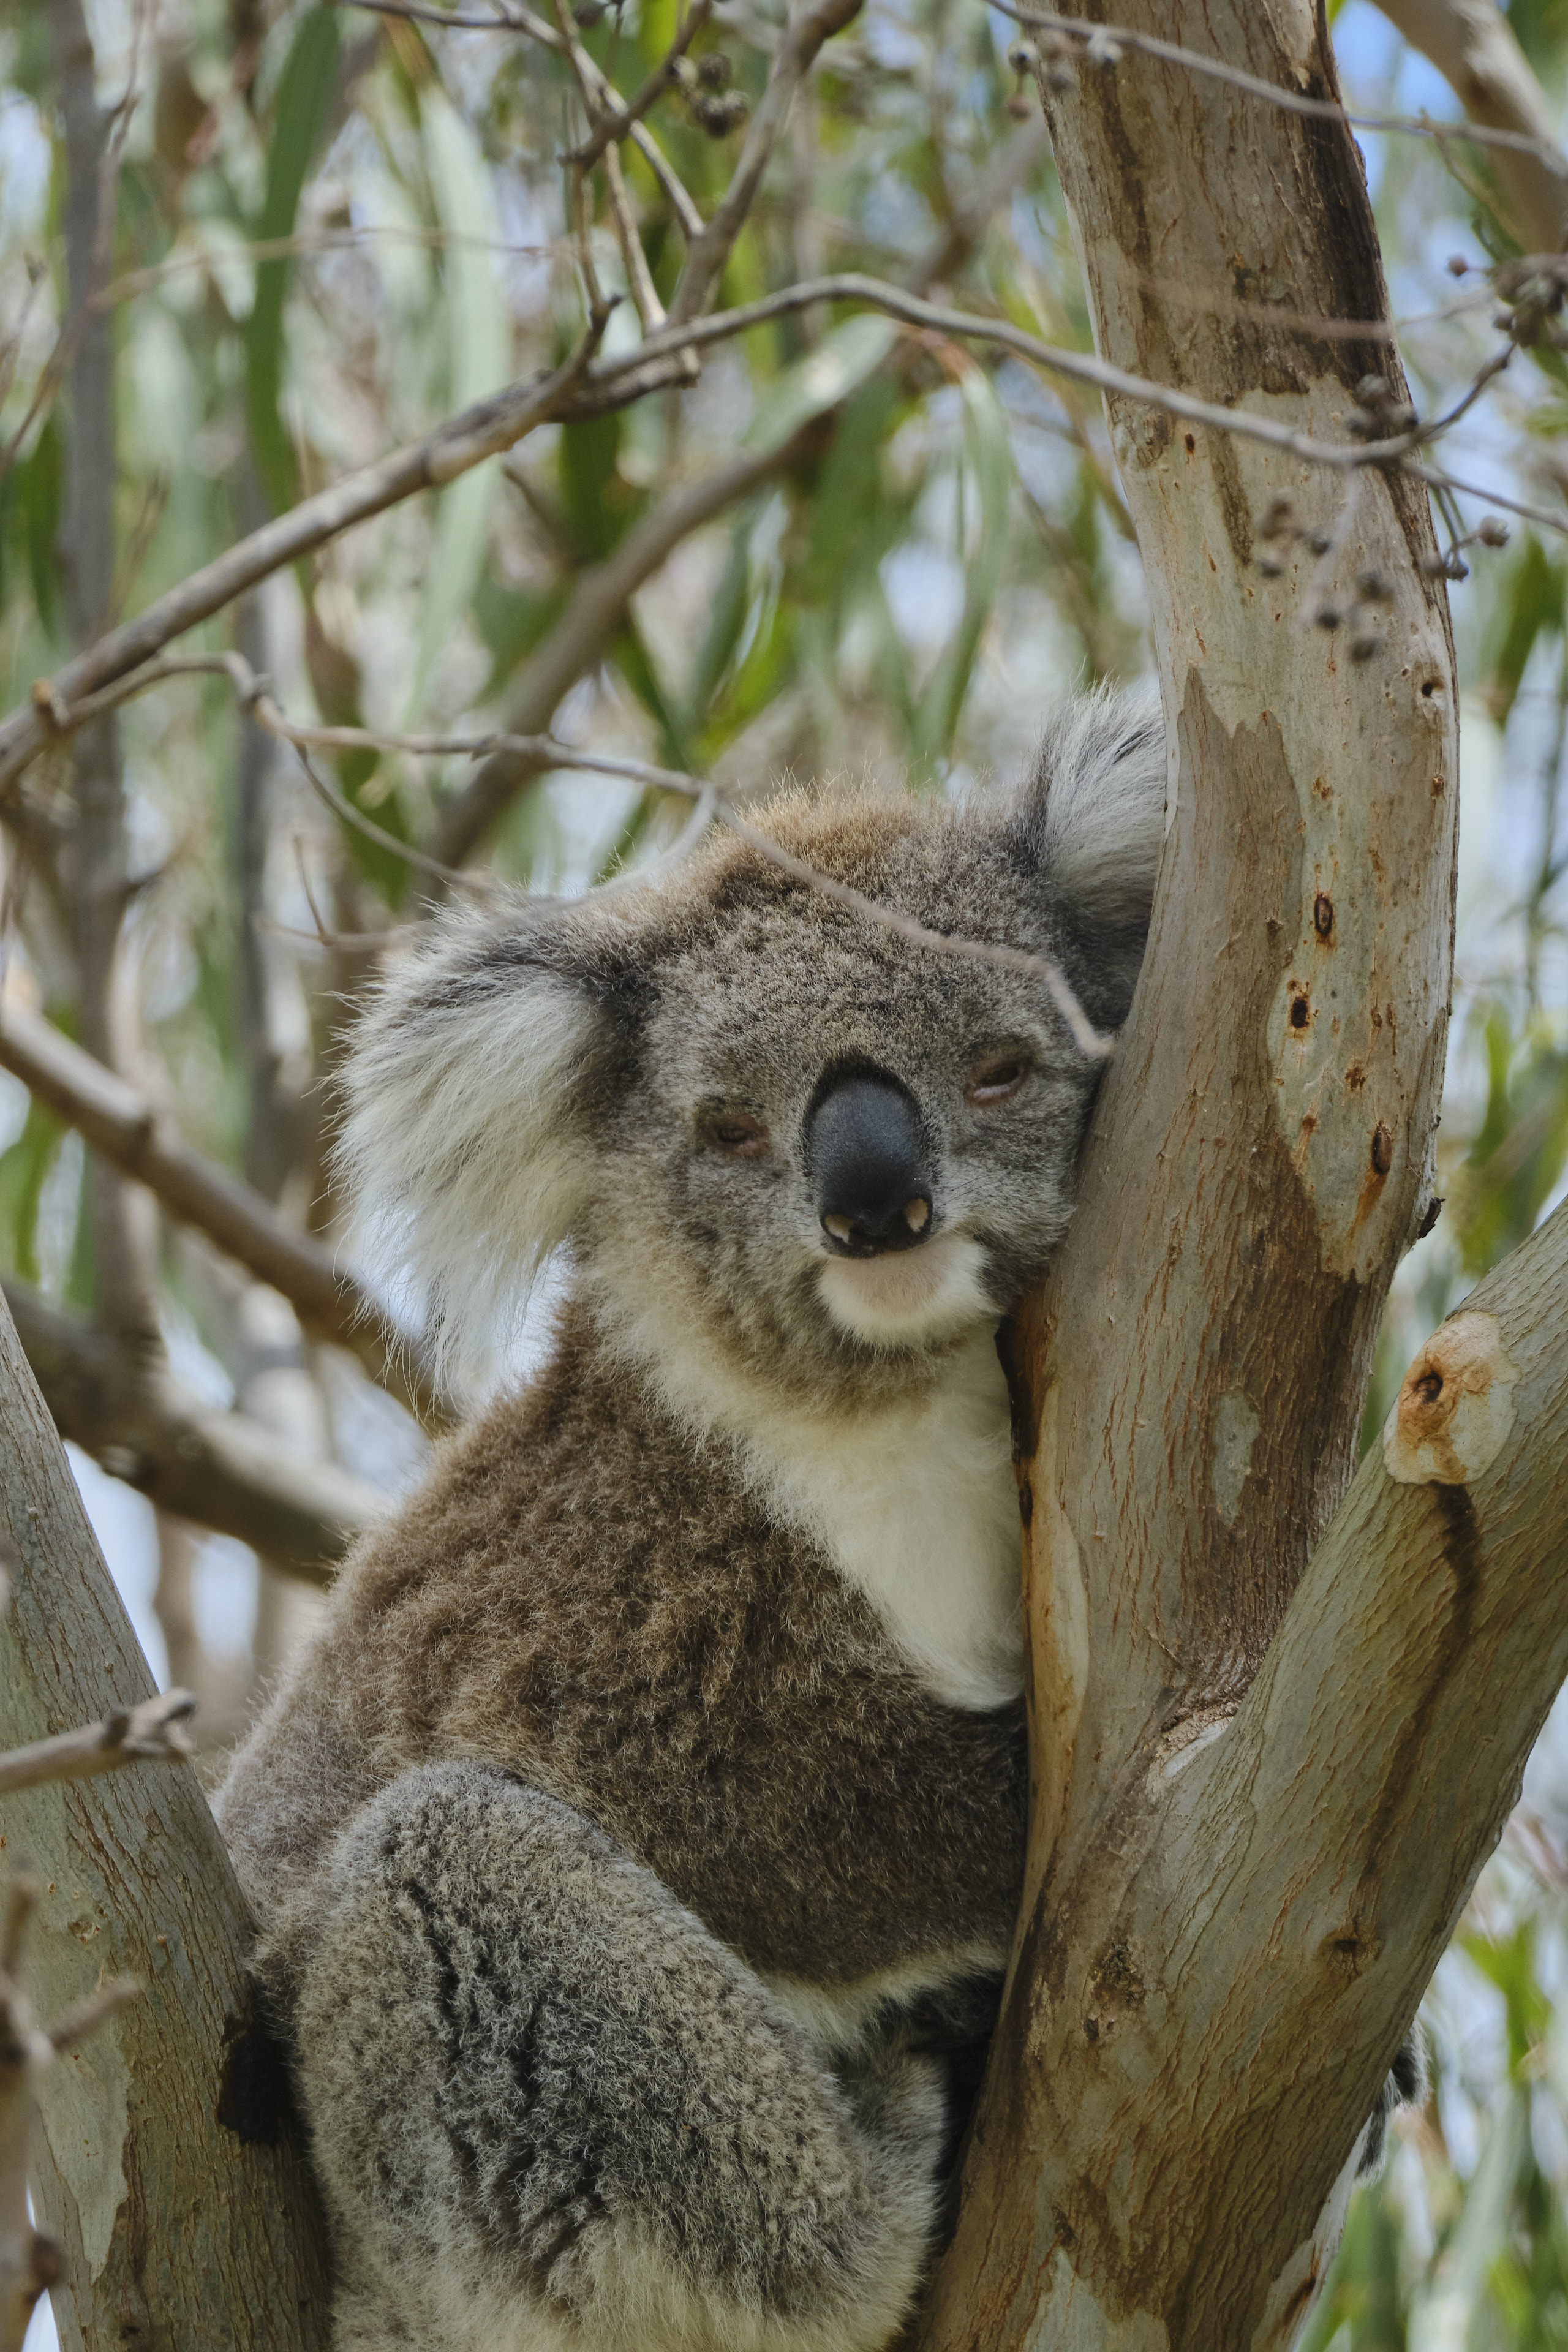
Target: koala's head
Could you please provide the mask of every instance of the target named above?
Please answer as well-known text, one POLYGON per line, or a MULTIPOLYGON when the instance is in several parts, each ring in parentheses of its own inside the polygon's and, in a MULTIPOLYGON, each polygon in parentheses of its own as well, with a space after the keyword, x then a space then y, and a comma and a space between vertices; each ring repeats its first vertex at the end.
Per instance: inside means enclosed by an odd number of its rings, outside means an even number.
MULTIPOLYGON (((695 1350, 714 1367, 805 1395, 862 1392, 923 1377, 960 1339, 1003 1316, 1048 1261, 1070 1217, 1072 1171, 1100 1064, 1077 1045, 1040 975, 918 945, 790 875, 732 835, 721 834, 668 877, 576 902, 528 901, 449 918, 378 987, 348 1066, 341 1160, 374 1255, 419 1283, 432 1334, 451 1360, 507 1326, 543 1255, 564 1243, 610 1328, 644 1358, 695 1350)), ((1056 721, 1027 783, 963 806, 900 798, 788 796, 757 814, 755 824, 801 861, 930 929, 1052 960, 1101 1032, 1124 1020, 1142 953, 1162 831, 1166 759, 1155 707, 1096 696, 1056 721)))

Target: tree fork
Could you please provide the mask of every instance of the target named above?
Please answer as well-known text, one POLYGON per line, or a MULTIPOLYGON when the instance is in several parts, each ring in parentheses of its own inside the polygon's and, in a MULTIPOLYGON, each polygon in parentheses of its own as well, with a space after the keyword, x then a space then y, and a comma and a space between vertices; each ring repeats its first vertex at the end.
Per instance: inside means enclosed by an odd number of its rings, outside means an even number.
MULTIPOLYGON (((1393 1271, 1426 1204, 1447 1022, 1457 808, 1454 657, 1428 515, 1414 484, 1377 468, 1344 482, 1116 396, 1110 428, 1144 560, 1171 750, 1166 843, 1150 947, 1131 1015, 1095 1111, 1072 1236, 1015 1344, 1036 1785, 1025 1900, 996 2051, 966 2161, 961 2217, 919 2339, 928 2351, 1285 2345, 1304 2314, 1299 2251, 1349 2151, 1422 1987, 1386 1966, 1256 1994, 1264 1946, 1212 1933, 1201 1987, 1169 1929, 1190 1916, 1179 1837, 1205 1742, 1235 1756, 1236 1717, 1349 1480, 1370 1357, 1393 1271), (1250 2045, 1205 2037, 1206 2002, 1229 1998, 1254 2023, 1250 2045), (1352 2033, 1340 2019, 1344 1981, 1358 1983, 1352 2033), (1224 2172, 1220 2144, 1246 2151, 1248 2171, 1224 2172)), ((1269 325, 1267 305, 1300 318, 1383 320, 1387 300, 1359 154, 1343 124, 1310 121, 1137 52, 1112 53, 1044 95, 1103 360, 1319 437, 1342 437, 1405 394, 1389 350, 1269 325)), ((1215 53, 1287 89, 1338 98, 1327 41, 1303 0, 1226 0, 1204 20, 1215 53)), ((1314 1724, 1283 1718, 1268 1769, 1325 1793, 1346 1760, 1332 1749, 1331 1673, 1314 1724)), ((1273 1945, 1312 1933, 1292 1906, 1315 1862, 1310 1843, 1279 1864, 1273 1945)), ((1140 0, 1117 18, 1168 40, 1194 38, 1177 0, 1140 0)), ((1463 1888, 1456 1861, 1415 1938, 1433 1959, 1463 1888)), ((1415 1662, 1394 1654, 1392 1718, 1415 1703, 1415 1662)), ((1485 1850, 1454 1823, 1444 1844, 1475 1874, 1485 1850)), ((1384 1952, 1417 1927, 1388 1918, 1374 1906, 1384 1952)), ((1204 1882, 1223 1910, 1223 1865, 1204 1882)), ((1495 1831, 1500 1776, 1483 1810, 1495 1831)))

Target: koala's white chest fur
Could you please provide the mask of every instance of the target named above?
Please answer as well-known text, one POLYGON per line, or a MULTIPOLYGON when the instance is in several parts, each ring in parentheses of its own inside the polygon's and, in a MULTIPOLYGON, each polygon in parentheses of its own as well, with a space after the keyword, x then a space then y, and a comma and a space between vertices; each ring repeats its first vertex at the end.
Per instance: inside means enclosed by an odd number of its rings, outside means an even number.
POLYGON ((1020 1696, 1023 1683, 1019 1522, 1006 1388, 990 1325, 980 1325, 951 1355, 926 1393, 878 1412, 782 1408, 775 1397, 748 1394, 704 1348, 643 1344, 639 1349, 668 1404, 712 1441, 729 1440, 745 1479, 776 1518, 797 1528, 823 1548, 846 1580, 867 1598, 929 1689, 950 1704, 975 1710, 1001 1706, 1020 1696))
POLYGON ((922 1400, 874 1416, 774 1415, 742 1443, 776 1512, 816 1537, 848 1582, 866 1596, 931 1688, 951 1703, 967 1707, 994 1707, 1018 1696, 1023 1682, 1018 1507, 1011 1465, 1007 1391, 990 1329, 983 1329, 953 1358, 948 1376, 922 1400))

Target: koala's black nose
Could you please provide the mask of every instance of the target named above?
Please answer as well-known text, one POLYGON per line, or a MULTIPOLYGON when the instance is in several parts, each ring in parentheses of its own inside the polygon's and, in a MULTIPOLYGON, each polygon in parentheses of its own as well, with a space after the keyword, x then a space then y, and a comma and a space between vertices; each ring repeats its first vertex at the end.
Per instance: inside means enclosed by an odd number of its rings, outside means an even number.
POLYGON ((823 1096, 809 1117, 805 1135, 807 1162, 815 1180, 819 1222, 838 1254, 860 1257, 911 1247, 925 1238, 931 1227, 931 1192, 912 1105, 903 1091, 890 1081, 868 1076, 841 1078, 823 1096))

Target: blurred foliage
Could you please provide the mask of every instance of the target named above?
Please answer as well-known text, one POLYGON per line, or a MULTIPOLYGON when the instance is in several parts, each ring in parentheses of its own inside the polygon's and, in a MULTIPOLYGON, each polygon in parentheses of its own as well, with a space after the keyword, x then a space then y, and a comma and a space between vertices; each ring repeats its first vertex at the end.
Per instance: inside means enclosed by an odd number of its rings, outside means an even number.
MULTIPOLYGON (((567 735, 714 775, 741 795, 789 775, 852 770, 949 793, 1018 770, 1053 697, 1146 667, 1144 591, 1099 404, 994 359, 868 318, 805 311, 715 351, 692 389, 526 440, 514 453, 331 545, 191 642, 246 646, 292 714, 397 731, 498 726, 566 622, 574 588, 665 501, 745 449, 777 453, 777 468, 674 548, 568 689, 555 723, 567 735)), ((105 103, 133 84, 110 255, 119 438, 117 612, 132 612, 289 502, 574 346, 584 311, 556 160, 582 126, 566 66, 524 40, 259 0, 97 0, 89 12, 105 103)), ((380 929, 418 914, 405 862, 325 812, 291 759, 249 739, 221 681, 180 681, 128 707, 122 729, 139 873, 125 959, 148 1081, 197 1145, 242 1169, 268 1122, 299 1141, 282 1189, 290 1213, 331 1228, 318 1136, 323 1072, 380 929)), ((1454 593, 1467 704, 1454 1043, 1436 1163, 1445 1214, 1401 1269, 1377 1359, 1365 1431, 1374 1436, 1414 1348, 1562 1192, 1568 1149, 1568 944, 1564 938, 1568 580, 1563 541, 1524 530, 1454 593)), ((1489 1874, 1431 2000, 1436 2093, 1379 2186, 1357 2194, 1313 2349, 1568 2346, 1563 1900, 1568 1776, 1546 1767, 1528 1822, 1489 1874)), ((1004 20, 942 0, 886 0, 829 46, 775 154, 722 283, 727 304, 832 268, 918 282, 978 177, 1025 129, 1004 20)), ((1444 264, 1504 250, 1483 167, 1454 147, 1363 140, 1414 394, 1429 415, 1488 355, 1489 304, 1444 264)), ((42 0, 0 29, 0 450, 19 432, 63 322, 63 163, 42 0)), ((70 420, 46 397, 0 477, 0 702, 9 708, 69 652, 55 569, 70 420)), ((1083 294, 1055 172, 1037 140, 986 227, 940 283, 1051 340, 1089 346, 1083 294)), ((516 801, 484 845, 496 868, 547 889, 572 888, 668 841, 687 813, 603 782, 546 776, 516 801)), ((79 1145, 0 1081, 0 1268, 86 1300, 79 1145)), ((4 905, 5 981, 69 1026, 75 983, 46 816, 66 789, 63 763, 29 779, 40 827, 8 820, 4 905)), ((1473 421, 1482 464, 1533 500, 1563 499, 1565 372, 1548 352, 1522 356, 1473 421)), ((468 773, 461 763, 361 751, 335 761, 338 788, 395 840, 426 841, 468 773)), ((1438 101, 1367 0, 1330 7, 1344 79, 1360 101, 1414 110, 1438 101)), ((574 14, 584 45, 623 95, 636 91, 672 38, 678 0, 582 1, 574 14)), ((731 0, 693 49, 703 89, 760 96, 783 17, 781 0, 731 0)), ((673 88, 649 126, 705 213, 726 186, 740 143, 673 88)), ((650 278, 668 301, 684 251, 652 173, 629 147, 625 173, 650 278)), ((1568 0, 1512 0, 1508 16, 1555 101, 1563 84, 1568 0)), ((223 1328, 169 1250, 170 1328, 223 1358, 223 1328)), ((627 275, 599 188, 591 250, 600 283, 625 299, 627 275)), ((332 1443, 352 1459, 354 1422, 339 1400, 332 1443)), ((609 328, 615 349, 638 332, 623 298, 609 328)))

